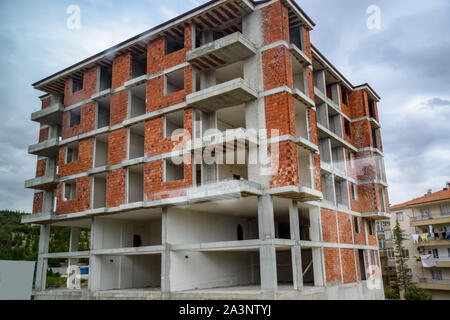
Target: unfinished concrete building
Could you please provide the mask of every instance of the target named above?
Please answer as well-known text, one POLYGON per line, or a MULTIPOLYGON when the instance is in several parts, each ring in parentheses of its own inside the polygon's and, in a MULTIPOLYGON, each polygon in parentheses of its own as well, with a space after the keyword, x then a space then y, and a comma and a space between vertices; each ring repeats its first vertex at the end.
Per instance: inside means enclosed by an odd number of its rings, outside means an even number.
POLYGON ((33 113, 32 120, 41 123, 39 142, 29 147, 29 153, 38 156, 36 177, 26 182, 26 187, 35 189, 33 211, 23 222, 41 225, 35 299, 57 298, 138 298, 159 299, 204 298, 383 299, 383 288, 367 287, 367 267, 380 264, 374 220, 388 217, 388 203, 377 104, 379 97, 369 85, 354 86, 309 42, 314 23, 294 1, 214 0, 33 84, 34 88, 47 93, 41 97, 42 109, 33 113), (47 260, 67 258, 70 265, 80 258, 89 259, 88 289, 46 291, 47 260), (204 137, 215 128, 229 152, 242 146, 246 152, 243 162, 210 163, 194 154, 215 144, 204 137), (72 228, 70 252, 48 252, 49 228, 72 228), (270 161, 277 164, 270 174, 261 174, 262 163, 251 163, 249 153, 270 151, 270 161), (78 251, 78 235, 80 228, 90 229, 90 251, 78 251), (246 133, 251 129, 266 132, 265 143, 246 133), (173 160, 174 152, 182 156, 182 163, 173 160))

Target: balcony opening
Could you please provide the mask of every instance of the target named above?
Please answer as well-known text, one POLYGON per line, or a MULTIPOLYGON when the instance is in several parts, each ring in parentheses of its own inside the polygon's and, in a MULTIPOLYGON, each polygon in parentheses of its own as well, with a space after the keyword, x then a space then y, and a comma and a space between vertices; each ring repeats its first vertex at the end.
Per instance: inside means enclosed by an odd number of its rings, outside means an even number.
POLYGON ((360 274, 361 280, 366 280, 366 276, 365 259, 364 250, 360 249, 358 249, 358 253, 360 269, 360 274))
POLYGON ((130 99, 129 114, 129 118, 133 118, 146 113, 146 84, 142 84, 142 85, 137 86, 130 89, 130 99))
POLYGON ((289 287, 293 286, 293 280, 292 259, 291 250, 285 249, 277 249, 276 252, 277 279, 279 285, 285 286, 289 286, 289 287))
POLYGON ((333 166, 337 169, 343 171, 345 174, 345 149, 342 147, 335 147, 333 148, 332 149, 332 154, 333 166))
POLYGON ((314 271, 314 260, 313 249, 308 248, 304 250, 302 247, 301 252, 302 264, 303 282, 304 286, 312 286, 319 285, 318 283, 316 284, 315 276, 314 271))
POLYGON ((299 175, 300 185, 304 187, 311 188, 313 188, 313 183, 314 169, 312 155, 310 151, 305 149, 301 147, 297 147, 298 162, 299 168, 299 175))
POLYGON ((336 176, 335 177, 335 187, 336 201, 338 205, 348 206, 348 188, 346 180, 340 178, 336 176))
POLYGON ((68 112, 68 120, 69 128, 71 128, 80 125, 81 121, 81 107, 79 107, 74 109, 73 109, 68 112))
POLYGON ((72 181, 64 182, 63 187, 64 201, 75 200, 76 198, 76 180, 74 180, 72 181))
POLYGON ((357 194, 357 188, 355 183, 351 183, 351 190, 352 196, 352 200, 356 201, 358 199, 357 194))
POLYGON ((303 31, 303 27, 301 26, 297 26, 290 28, 289 33, 290 31, 290 42, 291 44, 295 44, 300 50, 304 52, 305 51, 305 47, 303 31))
POLYGON ((172 36, 165 36, 165 54, 167 55, 180 50, 184 48, 184 33, 182 37, 178 37, 176 38, 172 36))
POLYGON ((355 232, 356 234, 360 234, 361 232, 361 218, 355 216, 354 219, 354 226, 355 232))
MULTIPOLYGON (((222 163, 217 165, 217 173, 219 181, 223 181, 240 180, 238 181, 248 180, 248 152, 246 152, 245 146, 239 146, 239 140, 238 142, 239 148, 243 147, 243 149, 239 150, 236 148, 234 151, 234 159, 233 157, 232 150, 226 149, 224 148, 222 163)), ((217 156, 216 161, 220 162, 217 156)))
POLYGON ((74 142, 72 143, 67 145, 65 154, 66 156, 65 162, 66 164, 78 161, 79 149, 79 144, 78 142, 74 142))
POLYGON ((128 184, 127 188, 128 194, 128 203, 131 203, 143 201, 144 195, 144 165, 139 165, 137 166, 133 166, 128 168, 128 184))
POLYGON ((322 173, 321 177, 322 181, 322 193, 323 191, 324 200, 334 203, 333 183, 332 179, 332 175, 328 173, 322 173))
POLYGON ((380 207, 380 211, 383 212, 387 212, 386 208, 385 197, 385 189, 381 187, 379 187, 378 192, 379 190, 380 207))
POLYGON ((291 239, 290 227, 289 222, 289 216, 287 215, 283 215, 277 218, 277 223, 276 238, 281 239, 291 239))
POLYGON ((74 93, 75 93, 82 90, 83 88, 83 76, 82 74, 80 78, 72 78, 71 81, 71 92, 74 93))
POLYGON ((348 106, 348 93, 346 89, 344 89, 341 85, 341 89, 342 103, 347 106, 348 106))
POLYGON ((308 78, 306 68, 295 59, 291 59, 292 64, 293 84, 293 88, 299 90, 304 94, 309 97, 308 82, 308 78))
POLYGON ((369 117, 372 118, 376 118, 375 111, 375 101, 371 99, 370 98, 368 102, 369 106, 369 117))
POLYGON ((317 110, 317 122, 321 125, 326 128, 329 128, 328 121, 328 108, 326 104, 324 103, 320 104, 319 104, 316 106, 317 110))
POLYGON ((184 132, 184 110, 179 111, 171 113, 164 116, 164 136, 165 138, 181 134, 184 132))
POLYGON ((345 132, 346 136, 347 136, 351 138, 351 132, 350 121, 346 119, 344 119, 344 124, 345 132))
POLYGON ((319 149, 321 157, 321 161, 331 165, 331 160, 332 162, 331 155, 331 148, 330 139, 326 138, 324 139, 320 139, 319 142, 319 149))
POLYGON ((240 128, 246 128, 246 119, 245 106, 244 104, 226 108, 221 109, 216 112, 217 118, 217 129, 223 132, 233 129, 240 128))
POLYGON ((164 160, 164 182, 170 182, 184 180, 184 167, 183 163, 179 164, 175 164, 171 159, 168 159, 164 160))
POLYGON ((100 92, 104 90, 106 90, 112 88, 112 68, 110 67, 101 67, 100 72, 100 83, 99 90, 100 92))
POLYGON ((237 17, 233 22, 229 23, 225 28, 219 26, 211 31, 211 29, 205 30, 196 29, 196 38, 195 48, 198 48, 204 45, 222 38, 233 33, 238 32, 242 32, 242 19, 237 17))
POLYGON ((378 149, 379 149, 379 145, 378 140, 379 142, 378 135, 378 129, 374 128, 372 128, 372 138, 373 148, 378 149))
POLYGON ((95 175, 93 178, 93 192, 92 197, 93 201, 92 205, 93 209, 102 208, 106 207, 106 189, 107 177, 106 173, 102 173, 104 174, 95 175))
POLYGON ((108 134, 104 134, 106 135, 100 135, 95 138, 95 147, 94 166, 95 168, 102 167, 107 165, 108 151, 108 134))
POLYGON ((141 122, 129 128, 129 160, 144 157, 145 123, 141 122))
POLYGON ((109 126, 110 122, 110 109, 111 97, 107 97, 98 101, 97 106, 97 129, 98 129, 109 126))
POLYGON ((333 108, 329 108, 328 111, 329 130, 333 132, 335 134, 340 137, 342 137, 342 126, 341 117, 333 108))
POLYGON ((184 90, 184 68, 182 68, 166 74, 165 77, 165 95, 168 95, 184 90))
POLYGON ((297 100, 294 101, 295 111, 295 115, 296 127, 297 137, 301 137, 306 140, 310 141, 310 125, 309 114, 310 116, 309 110, 304 104, 297 100))
POLYGON ((139 55, 132 55, 132 78, 136 78, 141 76, 147 74, 147 52, 143 53, 145 54, 139 55))
POLYGON ((299 214, 300 234, 300 240, 305 241, 312 241, 311 228, 310 212, 308 208, 299 208, 299 214))
POLYGON ((224 67, 216 69, 216 84, 220 84, 223 83, 239 78, 243 79, 244 77, 244 67, 243 69, 244 64, 243 61, 239 61, 224 67))

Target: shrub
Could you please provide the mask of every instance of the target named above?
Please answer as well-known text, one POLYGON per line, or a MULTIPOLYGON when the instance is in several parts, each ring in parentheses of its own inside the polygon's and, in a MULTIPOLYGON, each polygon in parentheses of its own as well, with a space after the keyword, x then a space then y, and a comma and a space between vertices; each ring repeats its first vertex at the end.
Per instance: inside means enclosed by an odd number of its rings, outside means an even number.
POLYGON ((400 295, 399 295, 398 291, 393 288, 387 288, 385 292, 385 298, 389 300, 398 300, 400 299, 400 295))
POLYGON ((408 287, 405 294, 405 299, 408 300, 432 300, 432 296, 423 290, 413 285, 412 285, 408 287))

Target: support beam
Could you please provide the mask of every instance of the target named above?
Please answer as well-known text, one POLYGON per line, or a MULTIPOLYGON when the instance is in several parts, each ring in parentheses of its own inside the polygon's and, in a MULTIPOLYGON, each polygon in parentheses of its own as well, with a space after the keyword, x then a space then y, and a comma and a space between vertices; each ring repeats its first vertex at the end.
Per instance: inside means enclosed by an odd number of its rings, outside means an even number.
POLYGON ((167 242, 167 214, 168 208, 162 208, 161 223, 162 227, 161 234, 161 242, 164 250, 161 254, 161 291, 162 299, 169 299, 170 297, 170 248, 167 242))
MULTIPOLYGON (((80 232, 81 228, 77 227, 71 227, 70 233, 69 248, 69 252, 77 252, 79 248, 79 242, 80 232)), ((68 266, 70 266, 77 263, 78 261, 78 259, 74 259, 72 258, 68 260, 68 266)))
POLYGON ((293 278, 294 290, 303 290, 303 275, 302 262, 300 242, 300 233, 299 220, 298 205, 296 201, 291 201, 289 205, 289 213, 290 227, 291 239, 295 241, 296 244, 291 249, 292 266, 293 278))
POLYGON ((38 257, 36 277, 35 286, 35 291, 44 291, 46 287, 46 277, 47 273, 48 259, 40 256, 44 254, 47 254, 49 249, 50 229, 50 225, 41 225, 40 230, 39 248, 38 257))
MULTIPOLYGON (((276 254, 276 250, 274 244, 263 244, 260 248, 260 266, 261 288, 263 299, 274 299, 277 291, 277 277, 276 254)), ((270 240, 275 238, 274 214, 273 207, 273 198, 269 195, 265 195, 258 198, 258 216, 259 236, 261 240, 270 240)))

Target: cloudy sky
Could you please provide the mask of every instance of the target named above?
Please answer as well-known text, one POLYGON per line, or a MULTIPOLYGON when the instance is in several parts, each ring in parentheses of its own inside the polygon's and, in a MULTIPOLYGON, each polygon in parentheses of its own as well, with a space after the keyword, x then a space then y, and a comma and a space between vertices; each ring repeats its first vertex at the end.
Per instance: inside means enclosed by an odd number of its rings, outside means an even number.
MULTIPOLYGON (((391 205, 425 194, 427 189, 440 190, 450 178, 450 51, 450 1, 446 0, 370 0, 297 0, 299 4, 317 24, 311 36, 314 44, 354 85, 368 82, 382 98, 379 108, 391 205), (380 7, 381 29, 368 29, 366 22, 369 17, 367 9, 371 4, 380 7)), ((43 94, 31 88, 31 84, 49 75, 180 14, 206 1, 202 0, 137 0, 119 1, 12 0, 0 2, 0 69, 2 76, 0 80, 0 207, 30 212, 32 204, 32 191, 23 189, 24 181, 35 176, 36 157, 27 154, 27 146, 38 141, 38 124, 30 122, 30 114, 40 108, 38 97, 43 94), (78 5, 81 10, 81 30, 69 30, 65 24, 69 16, 66 11, 70 5, 78 5)))

